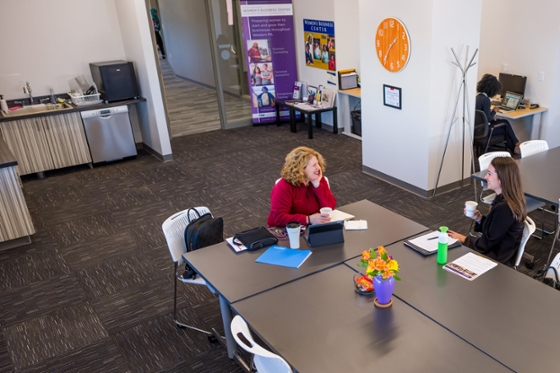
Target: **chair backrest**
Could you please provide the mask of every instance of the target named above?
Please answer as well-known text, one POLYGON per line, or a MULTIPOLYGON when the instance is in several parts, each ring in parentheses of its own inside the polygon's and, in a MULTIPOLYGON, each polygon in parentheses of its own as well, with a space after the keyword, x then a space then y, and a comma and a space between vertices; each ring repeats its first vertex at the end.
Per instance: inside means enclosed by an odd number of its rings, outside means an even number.
POLYGON ((494 151, 496 152, 492 152, 486 153, 484 154, 479 157, 479 163, 480 171, 487 170, 492 160, 497 157, 511 157, 510 153, 506 151, 494 151))
POLYGON ((519 246, 514 265, 515 270, 519 265, 524 252, 526 243, 536 229, 535 222, 530 218, 528 216, 524 222, 524 227, 521 242, 519 246))
MULTIPOLYGON (((179 264, 183 263, 182 255, 187 251, 184 236, 185 229, 191 221, 199 217, 193 210, 188 216, 187 213, 189 209, 176 213, 168 218, 162 225, 162 229, 164 233, 173 261, 179 264)), ((211 213, 207 207, 202 206, 195 209, 201 214, 211 213)))
POLYGON ((489 128, 488 124, 489 122, 483 110, 477 110, 475 111, 474 126, 475 124, 474 133, 474 139, 486 138, 488 136, 489 128))
POLYGON ((521 143, 519 147, 520 148, 521 158, 524 158, 531 155, 548 150, 549 149, 547 141, 543 140, 532 140, 521 143))
POLYGON ((233 319, 231 325, 231 330, 234 338, 240 347, 253 354, 255 367, 259 373, 292 373, 292 370, 288 363, 281 357, 263 348, 254 341, 246 323, 238 314, 233 319), (239 337, 239 333, 251 344, 249 345, 239 337))

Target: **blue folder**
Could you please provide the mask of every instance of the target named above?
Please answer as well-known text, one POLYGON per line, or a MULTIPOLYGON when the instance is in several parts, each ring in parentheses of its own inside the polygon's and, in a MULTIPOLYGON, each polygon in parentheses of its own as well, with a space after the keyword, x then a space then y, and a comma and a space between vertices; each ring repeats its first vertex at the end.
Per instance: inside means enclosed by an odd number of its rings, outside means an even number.
POLYGON ((312 254, 311 250, 304 250, 292 249, 277 245, 273 245, 266 250, 263 254, 256 259, 256 263, 261 263, 282 266, 293 268, 299 268, 304 261, 312 254))

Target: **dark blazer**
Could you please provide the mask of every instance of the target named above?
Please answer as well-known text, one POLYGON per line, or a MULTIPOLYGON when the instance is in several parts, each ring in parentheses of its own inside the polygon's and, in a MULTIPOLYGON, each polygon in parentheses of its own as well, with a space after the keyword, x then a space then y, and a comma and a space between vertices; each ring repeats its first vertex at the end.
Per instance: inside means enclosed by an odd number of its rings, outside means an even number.
POLYGON ((479 238, 467 236, 464 245, 490 258, 507 265, 513 265, 518 248, 521 241, 524 226, 523 222, 517 222, 514 217, 512 211, 509 207, 506 202, 501 200, 501 195, 497 195, 493 202, 490 213, 486 216, 482 218, 481 222, 475 224, 475 231, 483 233, 479 238))
POLYGON ((475 109, 478 110, 484 111, 488 121, 490 122, 493 120, 496 113, 494 110, 490 110, 491 106, 491 100, 485 94, 481 93, 480 93, 476 96, 475 109))

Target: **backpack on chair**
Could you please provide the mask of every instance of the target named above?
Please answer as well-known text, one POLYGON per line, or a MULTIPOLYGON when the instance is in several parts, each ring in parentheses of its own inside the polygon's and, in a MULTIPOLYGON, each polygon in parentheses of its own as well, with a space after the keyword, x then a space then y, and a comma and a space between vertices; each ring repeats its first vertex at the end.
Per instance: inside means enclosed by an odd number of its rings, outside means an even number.
MULTIPOLYGON (((185 229, 184 235, 187 252, 193 251, 199 249, 219 243, 224 241, 223 236, 223 218, 214 218, 210 212, 201 215, 197 209, 192 208, 187 211, 187 216, 191 217, 191 211, 197 215, 197 218, 191 220, 187 227, 185 229)), ((197 273, 186 264, 184 277, 195 279, 197 273)))

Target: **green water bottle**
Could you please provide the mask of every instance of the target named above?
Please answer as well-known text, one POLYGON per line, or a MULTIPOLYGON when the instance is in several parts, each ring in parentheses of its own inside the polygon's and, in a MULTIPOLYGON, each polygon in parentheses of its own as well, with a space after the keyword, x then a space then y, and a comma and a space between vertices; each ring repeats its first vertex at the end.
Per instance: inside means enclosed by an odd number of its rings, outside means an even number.
POLYGON ((443 226, 440 227, 440 232, 438 238, 437 263, 443 265, 447 263, 448 245, 448 236, 447 232, 448 228, 449 227, 443 226))

